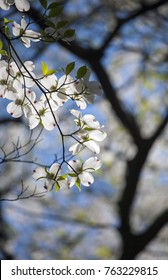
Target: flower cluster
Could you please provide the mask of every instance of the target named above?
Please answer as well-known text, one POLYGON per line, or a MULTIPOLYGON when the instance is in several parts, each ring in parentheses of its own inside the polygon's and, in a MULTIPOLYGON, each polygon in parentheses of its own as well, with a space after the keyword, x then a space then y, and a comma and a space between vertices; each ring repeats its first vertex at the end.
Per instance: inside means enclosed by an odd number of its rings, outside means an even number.
POLYGON ((5 9, 3 10, 7 10, 11 8, 9 7, 14 4, 15 4, 16 8, 20 11, 22 12, 24 11, 28 11, 30 8, 30 4, 28 0, 0 0, 0 8, 5 9))
MULTIPOLYGON (((100 96, 103 92, 99 82, 90 80, 91 72, 86 66, 79 67, 74 78, 72 74, 75 66, 74 62, 67 65, 63 72, 62 76, 56 76, 56 70, 49 69, 48 65, 43 60, 41 70, 42 73, 38 76, 35 72, 35 66, 33 61, 28 61, 22 62, 19 56, 12 55, 9 60, 1 59, 1 56, 7 55, 3 48, 2 42, 0 40, 0 97, 8 100, 7 111, 13 118, 18 118, 24 116, 27 120, 29 128, 32 130, 39 126, 48 131, 58 129, 61 137, 63 146, 62 151, 62 163, 55 162, 49 167, 38 166, 33 172, 33 178, 38 181, 44 180, 44 188, 50 191, 56 186, 56 190, 66 188, 70 188, 75 185, 80 189, 82 185, 89 186, 95 181, 91 173, 101 167, 101 163, 96 155, 100 153, 100 147, 98 143, 104 140, 107 136, 100 124, 93 115, 89 114, 82 115, 81 111, 72 109, 69 113, 75 117, 74 122, 76 129, 70 133, 64 134, 59 123, 58 114, 59 108, 69 101, 73 102, 81 110, 86 109, 87 105, 93 103, 96 96, 100 96), (78 159, 67 160, 65 152, 65 140, 69 137, 76 142, 69 147, 72 158, 86 148, 95 155, 83 161, 78 159), (36 88, 41 91, 41 97, 36 94, 36 88), (68 168, 62 175, 64 165, 68 168)), ((14 37, 9 36, 8 41, 11 39, 20 40, 26 48, 31 47, 31 42, 39 42, 42 38, 42 34, 31 29, 23 16, 20 24, 15 21, 9 21, 5 18, 4 23, 7 27, 8 33, 4 32, 4 38, 10 34, 8 25, 12 22, 12 32, 14 37)), ((66 22, 60 22, 57 18, 54 22, 54 26, 50 23, 48 28, 44 31, 54 38, 56 33, 52 33, 54 28, 61 33, 62 39, 65 40, 65 32, 70 40, 72 33, 65 31, 66 22)), ((0 0, 0 7, 7 11, 13 3, 19 11, 26 11, 30 9, 30 4, 28 0, 22 1, 18 0, 12 1, 6 0, 0 0)), ((50 5, 48 8, 50 17, 55 13, 51 7, 56 5, 50 5)), ((11 42, 9 48, 12 46, 12 52, 14 49, 11 42)), ((42 5, 47 5, 45 0, 42 5)))

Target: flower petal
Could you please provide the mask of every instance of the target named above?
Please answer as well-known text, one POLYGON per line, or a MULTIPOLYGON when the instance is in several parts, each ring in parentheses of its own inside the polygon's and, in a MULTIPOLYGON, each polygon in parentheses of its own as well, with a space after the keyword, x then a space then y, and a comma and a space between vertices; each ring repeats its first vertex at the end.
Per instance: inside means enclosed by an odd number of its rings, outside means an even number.
POLYGON ((104 132, 100 130, 93 130, 88 132, 89 135, 89 139, 90 138, 97 141, 102 141, 106 138, 107 134, 104 132))
POLYGON ((38 179, 42 177, 46 177, 46 173, 45 168, 39 166, 38 168, 37 166, 37 168, 33 170, 33 174, 32 177, 37 180, 38 179))
POLYGON ((83 166, 83 170, 86 170, 88 172, 93 172, 95 170, 99 169, 101 167, 101 163, 99 159, 96 157, 92 157, 88 159, 84 162, 83 166))
POLYGON ((92 140, 90 140, 83 143, 83 145, 84 145, 90 150, 96 154, 99 154, 100 150, 100 148, 98 144, 94 141, 92 140))
POLYGON ((83 171, 79 176, 80 180, 81 180, 81 184, 85 186, 89 186, 94 182, 94 178, 92 174, 88 173, 90 172, 83 171))

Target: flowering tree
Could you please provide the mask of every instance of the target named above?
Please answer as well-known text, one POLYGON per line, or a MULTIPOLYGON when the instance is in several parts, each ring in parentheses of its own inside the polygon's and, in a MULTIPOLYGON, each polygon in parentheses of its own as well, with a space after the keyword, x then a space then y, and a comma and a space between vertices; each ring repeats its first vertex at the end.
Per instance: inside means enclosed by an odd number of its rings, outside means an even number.
MULTIPOLYGON (((20 23, 4 17, 1 27, 1 33, 3 40, 0 41, 0 45, 1 49, 0 53, 1 57, 0 66, 0 97, 9 100, 7 107, 7 111, 14 119, 23 116, 27 119, 29 129, 33 130, 37 127, 41 127, 41 131, 35 141, 36 143, 43 130, 50 131, 56 129, 59 131, 62 143, 62 156, 60 162, 55 162, 48 166, 43 166, 39 163, 39 167, 35 168, 33 172, 33 177, 36 181, 45 179, 44 188, 50 191, 56 188, 56 190, 70 188, 75 185, 81 190, 81 184, 85 186, 89 186, 95 181, 91 173, 101 167, 100 161, 97 156, 101 150, 97 142, 102 141, 106 138, 106 134, 101 126, 92 114, 86 114, 82 117, 81 111, 71 110, 72 115, 76 117, 75 121, 76 125, 75 130, 67 132, 60 126, 58 115, 59 108, 69 101, 74 101, 78 108, 82 110, 86 109, 87 104, 93 103, 96 95, 102 95, 102 89, 100 83, 95 81, 90 81, 91 72, 85 65, 80 67, 77 71, 74 78, 71 74, 75 67, 75 62, 69 63, 66 67, 61 69, 60 78, 56 77, 57 70, 50 69, 46 62, 42 61, 41 66, 41 74, 35 74, 35 61, 27 61, 23 62, 17 50, 17 44, 15 47, 13 42, 20 41, 24 48, 31 48, 31 42, 38 44, 41 40, 44 44, 62 40, 69 44, 74 38, 76 32, 72 29, 68 29, 68 21, 60 21, 58 17, 62 14, 63 7, 60 2, 47 4, 47 1, 40 1, 41 7, 44 11, 43 16, 38 20, 42 21, 45 27, 42 32, 31 30, 31 26, 36 23, 25 18, 25 14, 30 8, 30 1, 0 1, 0 8, 8 11, 13 3, 21 13, 20 23), (88 159, 83 163, 83 159, 73 159, 84 149, 88 149, 94 155, 88 159), (66 138, 73 138, 74 144, 69 147, 70 156, 65 147, 66 138), (5 40, 6 50, 2 47, 5 40), (73 157, 69 162, 68 157, 73 157), (64 167, 64 173, 61 172, 64 167)), ((24 154, 13 155, 12 150, 7 154, 3 146, 2 150, 1 164, 23 158, 24 154)))
MULTIPOLYGON (((69 232, 58 238, 59 244, 69 240, 70 251, 83 237, 86 227, 94 232, 94 239, 89 237, 79 253, 85 252, 85 257, 92 250, 93 241, 98 240, 99 244, 103 244, 110 239, 99 252, 101 257, 131 259, 151 250, 150 244, 161 243, 159 248, 161 257, 167 241, 167 229, 166 225, 168 220, 167 201, 167 129, 168 118, 167 111, 167 36, 167 0, 119 1, 98 0, 94 1, 75 1, 67 0, 63 1, 65 8, 63 18, 59 17, 62 7, 55 1, 53 12, 53 6, 46 8, 48 1, 41 1, 44 9, 36 4, 31 5, 31 9, 27 11, 25 19, 14 17, 14 21, 10 23, 5 20, 2 25, 11 28, 13 33, 11 42, 14 48, 17 41, 18 32, 23 50, 32 49, 34 45, 39 47, 38 55, 43 49, 43 41, 48 47, 52 42, 54 47, 58 45, 74 54, 91 66, 102 87, 89 81, 89 71, 84 65, 77 80, 78 69, 74 75, 74 62, 57 73, 54 67, 50 67, 45 59, 42 63, 41 70, 35 73, 35 69, 29 69, 30 74, 24 69, 32 64, 24 66, 24 62, 20 64, 13 49, 10 63, 16 62, 22 70, 28 83, 34 81, 33 91, 30 95, 26 92, 26 104, 16 110, 17 115, 21 108, 28 125, 33 133, 41 127, 43 133, 50 133, 50 127, 55 126, 52 131, 58 131, 60 136, 62 150, 60 160, 56 155, 56 160, 45 166, 38 165, 34 170, 33 175, 38 184, 42 183, 50 191, 53 187, 57 189, 69 188, 74 183, 80 189, 80 184, 87 185, 93 181, 91 164, 94 163, 94 171, 101 165, 97 157, 104 162, 101 173, 110 183, 110 189, 115 187, 115 193, 109 192, 105 197, 106 185, 102 183, 102 195, 95 200, 96 195, 92 193, 92 198, 87 197, 87 207, 82 213, 81 206, 77 208, 76 200, 73 212, 73 195, 69 201, 72 205, 66 208, 64 204, 59 213, 58 200, 54 208, 51 201, 52 197, 47 207, 54 212, 47 214, 43 213, 43 217, 52 220, 61 219, 66 223, 85 226, 85 230, 74 239, 69 239, 69 232), (99 154, 99 141, 105 137, 102 126, 89 114, 83 111, 88 103, 92 103, 95 96, 101 94, 103 88, 106 99, 102 105, 103 116, 107 121, 108 125, 106 129, 108 137, 105 148, 99 154), (71 103, 71 99, 75 101, 65 117, 69 126, 66 132, 61 125, 59 112, 71 103), (74 31, 69 29, 68 23, 63 20, 70 18, 78 34, 75 40, 71 41, 74 36, 74 31), (109 200, 106 206, 108 219, 102 209, 103 202, 109 200), (85 152, 91 150, 95 155, 88 159, 85 152), (25 26, 25 20, 28 25, 24 34, 19 31, 25 26), (84 87, 89 88, 93 94, 85 94, 84 87), (78 151, 83 156, 83 160, 75 158, 78 151), (71 130, 71 116, 74 120, 74 131, 71 130), (55 117, 50 113, 49 102, 55 117), (66 154, 67 142, 69 146, 66 154), (109 237, 109 230, 113 235, 109 237), (28 105, 27 98, 31 101, 28 105), (31 48, 25 47, 31 44, 31 48), (30 107, 32 113, 30 117, 30 107), (107 235, 102 233, 107 231, 107 235), (88 209, 88 200, 90 204, 88 209)), ((21 83, 24 89, 23 79, 17 76, 18 68, 12 63, 13 77, 21 83)), ((25 146, 28 152, 38 143, 41 131, 29 147, 25 146)), ((15 160, 19 160, 16 156, 21 155, 19 145, 15 145, 15 160)), ((3 161, 11 159, 11 153, 7 156, 3 148, 4 154, 3 161)), ((13 1, 3 1, 3 5, 8 8, 13 1)), ((51 235, 46 239, 49 230, 45 230, 45 241, 51 239, 51 235)), ((64 250, 60 250, 58 256, 68 258, 64 255, 64 250)), ((88 192, 97 188, 87 188, 82 197, 88 192)), ((20 3, 29 1, 15 1, 16 7, 20 3)), ((35 210, 29 212, 35 219, 35 210)), ((57 51, 53 50, 52 60, 56 55, 57 51)), ((158 256, 155 250, 151 258, 158 256)), ((94 258, 97 252, 97 246, 94 253, 94 258)), ((20 118, 12 118, 17 122, 20 118)), ((12 98, 8 102, 16 101, 12 98)), ((19 93, 22 101, 23 95, 19 93)), ((35 245, 39 242, 36 238, 35 245)), ((60 191, 55 198, 59 197, 60 191)))

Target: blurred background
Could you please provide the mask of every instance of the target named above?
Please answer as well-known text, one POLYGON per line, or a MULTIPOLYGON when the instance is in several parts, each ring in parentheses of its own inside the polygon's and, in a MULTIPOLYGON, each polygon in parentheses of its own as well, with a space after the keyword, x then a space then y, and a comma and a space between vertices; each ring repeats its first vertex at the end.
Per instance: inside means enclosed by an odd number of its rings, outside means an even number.
MULTIPOLYGON (((168 126, 168 5, 167 1, 151 0, 102 0, 85 1, 79 0, 67 0, 61 1, 64 7, 62 18, 71 22, 71 27, 76 29, 76 39, 72 42, 59 41, 51 44, 32 44, 32 48, 26 50, 19 42, 17 48, 22 61, 30 60, 34 61, 36 66, 36 73, 40 71, 42 59, 53 69, 59 69, 76 60, 76 68, 85 64, 93 70, 91 80, 98 80, 102 85, 104 92, 103 96, 96 99, 95 104, 88 106, 87 113, 93 114, 104 126, 108 136, 101 146, 100 157, 103 163, 102 169, 97 172, 94 184, 88 188, 83 187, 81 192, 75 187, 68 191, 51 192, 42 197, 32 197, 25 199, 16 199, 23 187, 28 189, 24 195, 31 196, 33 190, 32 171, 35 166, 31 161, 36 161, 51 164, 59 154, 60 140, 55 132, 48 133, 44 132, 40 137, 41 141, 31 148, 39 132, 37 128, 33 133, 31 143, 26 144, 30 136, 30 132, 24 119, 11 119, 6 112, 7 100, 0 99, 0 158, 6 153, 12 156, 13 148, 22 144, 22 153, 26 155, 16 162, 8 161, 2 164, 0 160, 0 195, 2 200, 0 204, 0 253, 1 259, 89 259, 168 259, 168 126)), ((35 22, 33 30, 39 30, 43 28, 43 21, 35 21, 42 15, 43 10, 38 1, 31 1, 32 6, 26 17, 35 22)), ((62 127, 66 130, 70 124, 67 113, 72 104, 60 110, 59 116, 62 127)), ((8 19, 21 19, 16 9, 12 7, 8 12, 1 12, 1 20, 4 16, 8 19)))

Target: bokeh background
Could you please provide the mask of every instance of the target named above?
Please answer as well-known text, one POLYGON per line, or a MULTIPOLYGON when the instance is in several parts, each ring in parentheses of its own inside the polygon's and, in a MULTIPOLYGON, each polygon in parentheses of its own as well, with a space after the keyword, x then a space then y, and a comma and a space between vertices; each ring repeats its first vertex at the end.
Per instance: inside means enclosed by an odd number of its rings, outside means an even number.
MULTIPOLYGON (((168 128, 168 6, 167 1, 160 0, 123 0, 95 0, 91 1, 73 0, 62 1, 64 8, 62 18, 71 21, 71 27, 76 29, 75 41, 68 43, 60 41, 51 44, 32 44, 32 48, 25 50, 21 43, 14 42, 23 61, 30 60, 35 61, 37 73, 41 71, 41 60, 45 61, 52 69, 59 69, 76 60, 76 68, 85 64, 92 69, 92 80, 96 79, 101 83, 104 91, 103 96, 96 99, 95 104, 88 107, 86 112, 93 114, 104 126, 108 136, 106 140, 102 143, 100 157, 103 163, 102 169, 96 173, 95 183, 89 188, 83 187, 81 193, 75 187, 68 191, 51 192, 42 197, 32 197, 25 199, 16 199, 22 188, 28 187, 25 195, 31 195, 33 191, 32 171, 35 166, 32 162, 39 161, 49 165, 59 156, 61 142, 56 132, 48 133, 44 132, 40 137, 40 142, 31 150, 31 143, 26 144, 30 135, 25 119, 12 120, 6 112, 7 100, 0 100, 0 146, 4 148, 0 151, 0 195, 2 200, 0 204, 0 253, 1 259, 135 259, 168 259, 168 251, 168 128), (3 161, 3 149, 9 154, 17 142, 24 146, 22 152, 30 150, 19 162, 3 161)), ((38 1, 31 1, 32 7, 26 16, 35 22, 44 11, 38 1)), ((68 111, 73 105, 61 109, 59 116, 61 125, 65 130, 70 126, 68 111)), ((20 19, 20 15, 13 6, 7 13, 1 11, 1 18, 20 19)), ((34 23, 34 29, 39 30, 43 28, 43 22, 34 23)), ((32 142, 37 136, 40 130, 36 129, 31 136, 32 142)))

